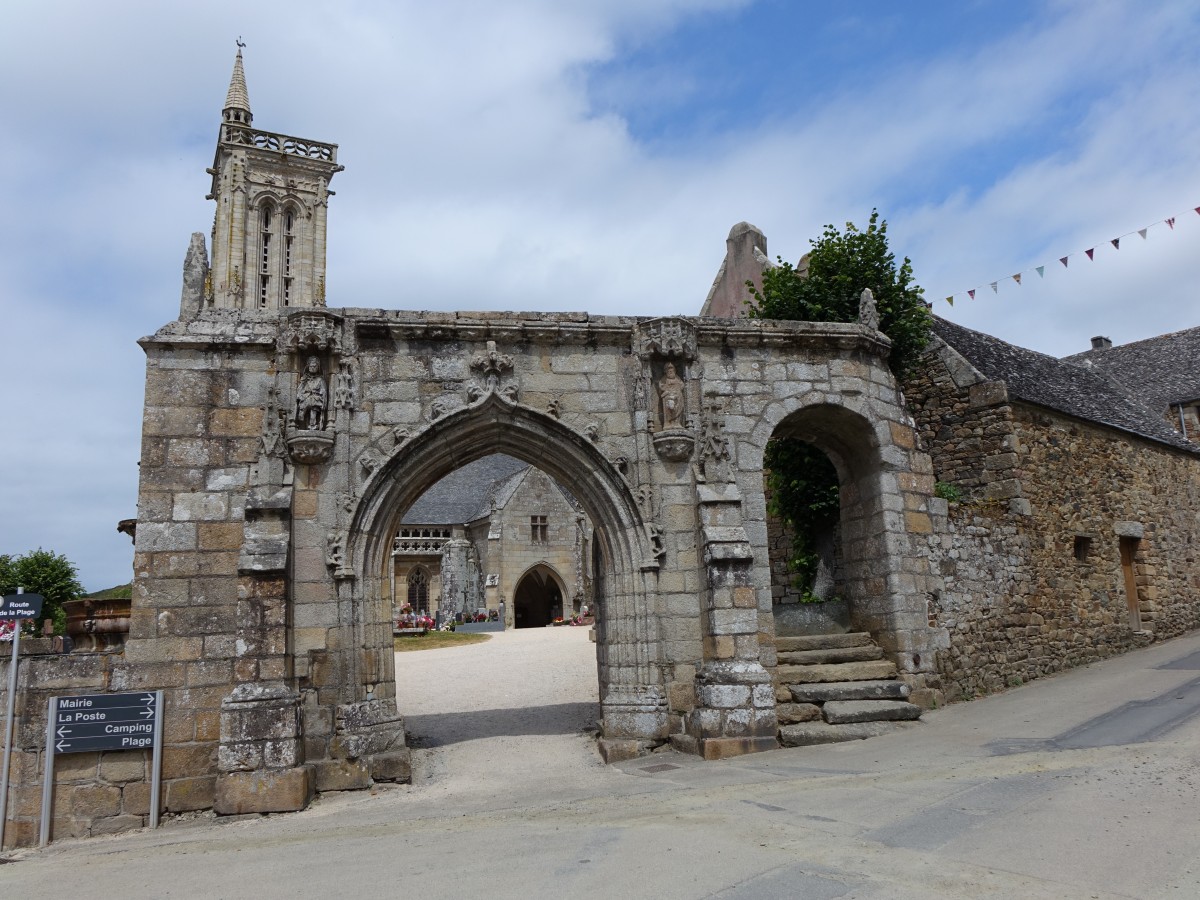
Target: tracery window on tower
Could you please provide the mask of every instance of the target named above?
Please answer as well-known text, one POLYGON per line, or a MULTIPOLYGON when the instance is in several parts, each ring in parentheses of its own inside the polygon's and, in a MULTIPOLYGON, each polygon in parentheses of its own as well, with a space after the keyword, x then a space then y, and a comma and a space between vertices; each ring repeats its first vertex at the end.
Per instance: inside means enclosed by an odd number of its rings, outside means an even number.
POLYGON ((271 278, 272 228, 274 224, 274 205, 268 200, 261 206, 260 214, 259 265, 258 264, 259 276, 258 307, 266 309, 270 304, 271 278))
POLYGON ((293 263, 295 212, 293 207, 289 206, 284 209, 283 222, 282 289, 282 306, 287 307, 292 304, 293 272, 293 263))

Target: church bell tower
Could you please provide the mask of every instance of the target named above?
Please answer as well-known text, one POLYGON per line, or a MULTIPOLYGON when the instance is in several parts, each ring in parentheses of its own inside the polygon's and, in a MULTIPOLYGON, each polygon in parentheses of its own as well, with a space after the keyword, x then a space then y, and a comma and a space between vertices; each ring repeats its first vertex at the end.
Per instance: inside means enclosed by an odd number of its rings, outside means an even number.
POLYGON ((222 118, 213 167, 207 170, 212 177, 211 198, 217 205, 212 235, 212 262, 204 288, 202 308, 229 308, 281 312, 294 308, 325 307, 326 228, 330 181, 343 167, 337 164, 337 145, 263 131, 254 127, 239 44, 222 118))

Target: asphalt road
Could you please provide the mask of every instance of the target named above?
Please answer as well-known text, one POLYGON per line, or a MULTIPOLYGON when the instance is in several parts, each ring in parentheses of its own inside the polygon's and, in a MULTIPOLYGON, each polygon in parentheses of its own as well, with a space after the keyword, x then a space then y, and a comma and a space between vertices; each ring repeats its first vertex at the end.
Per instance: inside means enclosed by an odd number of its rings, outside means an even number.
MULTIPOLYGON (((217 823, 207 817, 174 821, 157 831, 55 844, 43 851, 18 851, 0 866, 0 898, 322 897, 519 898, 563 897, 684 898, 1200 898, 1200 633, 990 697, 937 710, 901 732, 863 742, 777 751, 712 764, 670 753, 603 767, 579 726, 581 701, 566 694, 539 712, 489 712, 477 737, 453 715, 412 715, 422 734, 414 785, 323 797, 304 813, 217 823)), ((509 654, 504 683, 512 690, 523 681, 511 660, 534 653, 509 654)), ((479 679, 492 678, 479 658, 470 666, 479 679)), ((591 649, 580 645, 581 664, 589 665, 591 649)))

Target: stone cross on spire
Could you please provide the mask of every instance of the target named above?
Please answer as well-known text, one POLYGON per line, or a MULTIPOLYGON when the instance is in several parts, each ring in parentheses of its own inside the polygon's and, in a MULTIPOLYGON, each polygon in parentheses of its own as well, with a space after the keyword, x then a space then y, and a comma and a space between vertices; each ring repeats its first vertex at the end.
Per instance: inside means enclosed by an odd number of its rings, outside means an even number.
POLYGON ((252 121, 252 116, 244 72, 241 48, 245 45, 238 39, 238 48, 223 113, 224 122, 250 125, 252 121))

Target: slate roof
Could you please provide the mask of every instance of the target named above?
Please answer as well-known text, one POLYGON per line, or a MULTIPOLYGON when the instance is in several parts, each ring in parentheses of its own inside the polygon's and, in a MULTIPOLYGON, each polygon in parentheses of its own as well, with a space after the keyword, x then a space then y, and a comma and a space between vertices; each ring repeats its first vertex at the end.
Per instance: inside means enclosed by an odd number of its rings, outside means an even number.
POLYGON ((1005 381, 1010 397, 1049 408, 1073 416, 1122 430, 1193 453, 1200 453, 1200 449, 1185 440, 1165 423, 1159 414, 1121 384, 1107 377, 1094 367, 1086 367, 1013 345, 994 337, 958 325, 934 316, 934 332, 988 378, 1005 381))
POLYGON ((1171 406, 1200 399, 1200 326, 1102 350, 1091 350, 1065 357, 1066 361, 1080 365, 1094 367, 1142 398, 1150 408, 1163 413, 1171 406))
POLYGON ((459 525, 477 520, 490 512, 491 500, 497 485, 528 469, 528 463, 503 454, 494 454, 466 465, 444 477, 423 494, 413 505, 402 519, 402 524, 459 525))

